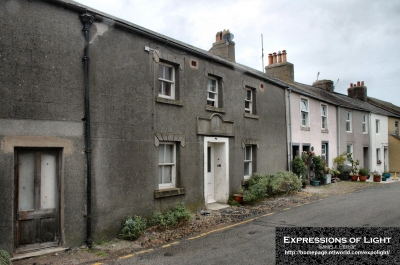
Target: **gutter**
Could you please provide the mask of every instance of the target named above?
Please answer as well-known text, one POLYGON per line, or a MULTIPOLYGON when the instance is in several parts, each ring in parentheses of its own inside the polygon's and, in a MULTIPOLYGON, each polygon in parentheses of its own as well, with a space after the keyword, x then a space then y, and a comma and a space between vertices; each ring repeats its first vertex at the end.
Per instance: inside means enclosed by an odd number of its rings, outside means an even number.
POLYGON ((291 92, 291 88, 289 87, 287 87, 288 94, 288 98, 289 114, 289 136, 290 134, 289 149, 290 147, 288 154, 289 152, 288 159, 288 168, 290 172, 291 170, 291 166, 290 161, 292 157, 292 125, 291 108, 291 97, 290 99, 291 92))
POLYGON ((337 156, 339 156, 341 154, 340 149, 340 106, 337 106, 337 156))
POLYGON ((85 108, 85 116, 82 121, 85 121, 85 150, 87 161, 86 165, 87 165, 86 171, 87 175, 86 183, 87 193, 87 212, 86 216, 87 224, 87 236, 86 242, 87 246, 91 249, 92 248, 91 227, 91 175, 92 171, 91 166, 91 151, 92 153, 91 144, 90 119, 90 101, 89 92, 90 88, 89 83, 89 29, 94 20, 94 17, 86 13, 79 16, 83 26, 82 32, 83 30, 85 40, 84 55, 82 59, 84 64, 84 78, 85 96, 84 100, 85 108))

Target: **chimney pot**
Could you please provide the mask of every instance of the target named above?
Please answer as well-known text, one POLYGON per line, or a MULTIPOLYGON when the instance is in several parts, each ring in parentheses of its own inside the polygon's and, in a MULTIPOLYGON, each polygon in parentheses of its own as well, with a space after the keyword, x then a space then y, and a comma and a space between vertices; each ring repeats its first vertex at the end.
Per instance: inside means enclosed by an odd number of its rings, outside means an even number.
POLYGON ((361 81, 361 86, 364 86, 364 81, 361 81))
POLYGON ((282 62, 282 56, 281 51, 278 51, 277 62, 280 63, 282 62))
POLYGON ((275 51, 273 54, 273 64, 277 63, 277 54, 275 51))
POLYGON ((222 37, 222 32, 220 31, 221 32, 217 32, 216 35, 216 42, 217 42, 221 41, 222 37))
POLYGON ((353 83, 350 83, 350 87, 353 87, 353 83))
POLYGON ((360 81, 357 81, 357 86, 360 86, 360 81))
POLYGON ((269 65, 273 64, 273 57, 271 53, 268 55, 268 63, 269 65))
POLYGON ((282 62, 287 62, 287 59, 286 54, 287 56, 286 50, 282 50, 282 62))

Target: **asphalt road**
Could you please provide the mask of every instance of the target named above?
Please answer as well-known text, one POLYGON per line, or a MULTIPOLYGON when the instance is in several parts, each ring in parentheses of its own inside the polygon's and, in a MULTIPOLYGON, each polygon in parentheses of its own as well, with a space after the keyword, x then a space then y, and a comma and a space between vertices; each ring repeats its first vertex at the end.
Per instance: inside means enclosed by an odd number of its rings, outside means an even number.
POLYGON ((333 197, 276 213, 224 230, 209 234, 205 236, 193 239, 186 239, 178 241, 167 248, 157 248, 152 251, 116 260, 105 264, 116 264, 120 265, 131 264, 217 264, 275 264, 275 227, 287 226, 308 227, 400 227, 400 182, 387 185, 380 185, 376 187, 338 197, 333 197))

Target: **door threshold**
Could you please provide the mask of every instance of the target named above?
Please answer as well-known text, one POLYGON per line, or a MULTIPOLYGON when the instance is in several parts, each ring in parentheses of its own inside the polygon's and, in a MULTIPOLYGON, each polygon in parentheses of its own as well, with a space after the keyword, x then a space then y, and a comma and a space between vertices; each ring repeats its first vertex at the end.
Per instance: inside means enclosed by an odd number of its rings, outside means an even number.
POLYGON ((57 247, 55 248, 51 248, 43 249, 36 251, 19 254, 17 254, 10 260, 14 261, 29 258, 44 255, 52 253, 61 252, 62 252, 70 248, 57 247))
POLYGON ((206 205, 207 210, 217 210, 226 208, 230 207, 230 205, 222 203, 214 202, 216 203, 210 203, 206 205))

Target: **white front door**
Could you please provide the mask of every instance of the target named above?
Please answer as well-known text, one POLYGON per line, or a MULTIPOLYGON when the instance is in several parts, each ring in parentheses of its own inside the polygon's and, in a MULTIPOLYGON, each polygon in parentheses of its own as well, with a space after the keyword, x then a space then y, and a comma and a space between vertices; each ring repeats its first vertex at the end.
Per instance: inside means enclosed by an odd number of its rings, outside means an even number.
POLYGON ((211 203, 216 202, 214 196, 214 175, 215 171, 214 164, 214 144, 212 143, 208 143, 207 150, 207 173, 206 171, 207 179, 207 196, 206 201, 207 203, 211 203))
POLYGON ((228 138, 216 137, 205 137, 204 146, 204 190, 205 204, 217 202, 223 203, 227 203, 229 198, 229 143, 228 138))

